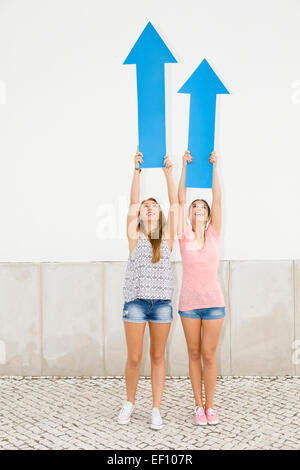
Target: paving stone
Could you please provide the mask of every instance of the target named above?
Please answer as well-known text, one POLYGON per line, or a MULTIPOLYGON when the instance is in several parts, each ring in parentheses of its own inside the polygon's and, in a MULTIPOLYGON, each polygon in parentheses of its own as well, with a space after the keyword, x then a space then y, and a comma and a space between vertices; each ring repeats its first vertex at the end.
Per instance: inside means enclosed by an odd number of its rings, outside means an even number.
POLYGON ((105 449, 109 450, 124 449, 190 450, 199 449, 300 449, 299 420, 300 416, 299 393, 300 377, 218 377, 214 405, 220 417, 220 423, 216 426, 195 426, 193 422, 194 401, 192 396, 190 380, 186 378, 167 378, 161 408, 161 412, 165 426, 158 432, 149 428, 152 405, 151 381, 147 378, 140 378, 136 399, 136 408, 129 426, 119 426, 116 419, 125 396, 125 381, 123 377, 113 378, 92 377, 88 378, 50 377, 1 377, 0 378, 0 449, 105 449))

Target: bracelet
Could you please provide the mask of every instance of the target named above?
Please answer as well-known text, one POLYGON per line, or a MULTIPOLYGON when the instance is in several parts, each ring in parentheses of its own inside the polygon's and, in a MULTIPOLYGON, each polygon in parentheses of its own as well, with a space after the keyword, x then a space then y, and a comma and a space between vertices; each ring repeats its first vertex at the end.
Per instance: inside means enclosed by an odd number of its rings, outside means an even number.
POLYGON ((136 170, 140 171, 138 172, 141 173, 141 168, 136 168, 135 166, 135 170, 136 170))

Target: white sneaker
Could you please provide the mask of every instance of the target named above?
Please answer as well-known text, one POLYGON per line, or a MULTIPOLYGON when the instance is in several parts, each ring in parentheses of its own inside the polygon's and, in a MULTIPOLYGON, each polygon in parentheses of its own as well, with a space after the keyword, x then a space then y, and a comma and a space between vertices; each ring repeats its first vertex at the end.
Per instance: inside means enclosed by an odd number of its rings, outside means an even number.
POLYGON ((128 424, 130 421, 131 416, 135 407, 136 406, 129 401, 126 401, 122 407, 118 417, 118 423, 121 424, 128 424))
POLYGON ((162 418, 161 418, 159 409, 157 408, 153 408, 152 413, 152 421, 150 427, 155 430, 158 430, 162 428, 163 426, 162 418))

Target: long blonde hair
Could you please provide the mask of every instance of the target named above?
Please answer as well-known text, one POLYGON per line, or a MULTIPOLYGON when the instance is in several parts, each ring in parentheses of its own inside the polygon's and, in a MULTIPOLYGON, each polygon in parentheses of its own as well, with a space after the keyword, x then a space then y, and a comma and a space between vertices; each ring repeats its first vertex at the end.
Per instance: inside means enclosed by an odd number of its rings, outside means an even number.
POLYGON ((155 202, 159 207, 159 220, 156 228, 151 234, 150 242, 152 246, 152 263, 159 262, 161 253, 160 250, 162 239, 163 228, 166 222, 165 218, 160 206, 155 198, 150 197, 142 201, 139 208, 138 216, 138 220, 137 231, 142 231, 148 240, 148 235, 145 230, 143 222, 140 218, 140 211, 143 203, 150 200, 155 202), (154 234, 154 239, 153 237, 154 234))

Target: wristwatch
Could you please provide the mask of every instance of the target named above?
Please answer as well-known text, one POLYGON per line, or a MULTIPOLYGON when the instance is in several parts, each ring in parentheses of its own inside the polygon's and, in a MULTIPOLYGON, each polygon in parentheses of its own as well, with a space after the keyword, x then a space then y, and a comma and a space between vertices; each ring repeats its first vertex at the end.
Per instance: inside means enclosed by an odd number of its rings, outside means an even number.
POLYGON ((135 166, 135 170, 136 170, 140 171, 138 172, 141 173, 141 168, 136 168, 135 166))

